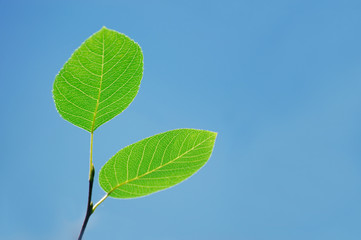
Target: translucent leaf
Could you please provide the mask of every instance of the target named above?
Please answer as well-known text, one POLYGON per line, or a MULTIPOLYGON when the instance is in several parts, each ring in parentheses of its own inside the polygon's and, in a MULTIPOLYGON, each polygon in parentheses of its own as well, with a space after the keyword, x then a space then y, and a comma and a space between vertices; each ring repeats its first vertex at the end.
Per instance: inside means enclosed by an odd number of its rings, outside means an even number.
POLYGON ((143 56, 140 46, 128 37, 122 34, 104 27, 85 41, 73 54, 60 71, 56 77, 53 88, 53 95, 57 110, 63 118, 76 125, 90 132, 94 132, 99 126, 113 118, 129 106, 138 92, 143 72, 143 56))
POLYGON ((126 147, 113 156, 102 168, 99 174, 99 182, 101 187, 107 192, 109 196, 116 198, 133 198, 147 195, 170 187, 181 182, 189 177, 199 170, 208 160, 211 155, 215 141, 217 133, 203 130, 187 129, 179 129, 159 134, 145 139, 126 147))

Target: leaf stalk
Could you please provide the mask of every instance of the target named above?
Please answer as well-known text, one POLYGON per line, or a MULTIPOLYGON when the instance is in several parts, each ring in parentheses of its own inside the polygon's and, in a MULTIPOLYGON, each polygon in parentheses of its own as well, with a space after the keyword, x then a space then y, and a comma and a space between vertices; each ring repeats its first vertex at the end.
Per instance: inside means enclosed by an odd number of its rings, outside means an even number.
POLYGON ((93 213, 97 207, 109 196, 109 193, 107 193, 107 194, 103 196, 103 198, 98 201, 94 206, 93 209, 93 213))

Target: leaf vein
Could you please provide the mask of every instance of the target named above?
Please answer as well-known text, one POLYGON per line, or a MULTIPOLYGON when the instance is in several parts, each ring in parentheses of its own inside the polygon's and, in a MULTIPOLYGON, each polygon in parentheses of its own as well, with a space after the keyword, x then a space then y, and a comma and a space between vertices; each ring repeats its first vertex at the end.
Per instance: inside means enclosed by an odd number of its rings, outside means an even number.
POLYGON ((57 85, 55 85, 56 88, 61 96, 68 102, 78 108, 87 112, 92 113, 92 112, 88 110, 81 107, 67 99, 63 93, 62 93, 57 85))
POLYGON ((63 74, 60 74, 60 76, 68 85, 84 94, 86 96, 94 100, 98 100, 97 99, 89 95, 80 89, 73 85, 69 83, 65 77, 64 78, 63 74))
POLYGON ((76 58, 81 67, 87 71, 89 73, 95 76, 100 77, 102 76, 100 75, 99 75, 95 73, 94 73, 85 67, 82 63, 77 55, 76 54, 76 58))
MULTIPOLYGON (((114 56, 115 58, 122 49, 123 49, 125 42, 125 38, 123 38, 123 40, 122 44, 117 53, 112 56, 112 58, 105 62, 104 65, 108 63, 109 62, 114 59, 114 56)), ((114 44, 113 42, 112 46, 114 44)), ((128 50, 129 52, 129 49, 128 50)))

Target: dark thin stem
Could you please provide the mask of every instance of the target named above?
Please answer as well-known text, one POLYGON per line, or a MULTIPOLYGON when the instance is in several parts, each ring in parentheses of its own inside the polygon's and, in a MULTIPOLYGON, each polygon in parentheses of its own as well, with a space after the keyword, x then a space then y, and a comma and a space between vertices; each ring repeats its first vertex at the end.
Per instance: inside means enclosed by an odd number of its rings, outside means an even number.
POLYGON ((79 235, 78 240, 81 240, 88 222, 89 219, 93 212, 93 204, 91 198, 92 198, 92 194, 94 175, 94 166, 92 166, 91 169, 89 181, 89 192, 88 196, 87 209, 84 221, 79 235))

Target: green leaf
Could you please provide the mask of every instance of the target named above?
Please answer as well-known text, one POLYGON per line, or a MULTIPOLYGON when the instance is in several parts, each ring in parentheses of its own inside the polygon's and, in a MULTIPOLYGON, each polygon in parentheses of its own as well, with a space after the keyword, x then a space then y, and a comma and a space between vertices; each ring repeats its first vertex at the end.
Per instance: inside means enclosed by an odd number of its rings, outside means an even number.
POLYGON ((207 161, 211 155, 215 141, 217 133, 203 130, 187 129, 178 129, 163 133, 150 137, 128 146, 116 153, 101 169, 99 175, 99 182, 101 187, 107 192, 110 197, 119 198, 134 198, 144 196, 170 187, 181 182, 189 177, 199 170, 207 161))
POLYGON ((62 117, 75 125, 84 129, 90 132, 94 132, 99 126, 113 118, 129 106, 138 92, 143 73, 143 56, 140 46, 128 37, 122 34, 104 27, 85 41, 73 54, 60 71, 56 77, 53 88, 53 95, 57 110, 62 117))

